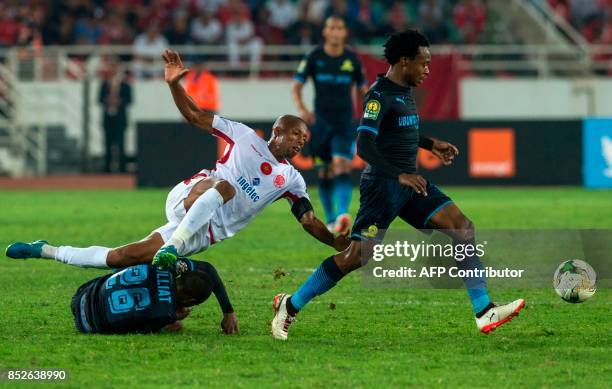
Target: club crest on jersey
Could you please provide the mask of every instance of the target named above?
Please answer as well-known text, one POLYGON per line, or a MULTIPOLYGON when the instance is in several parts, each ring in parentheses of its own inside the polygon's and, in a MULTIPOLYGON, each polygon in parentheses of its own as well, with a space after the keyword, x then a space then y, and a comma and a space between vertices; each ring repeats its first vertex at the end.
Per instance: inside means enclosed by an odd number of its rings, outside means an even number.
POLYGON ((368 119, 376 120, 380 112, 381 106, 380 102, 377 100, 372 99, 367 102, 365 108, 363 118, 368 119))
POLYGON ((260 167, 261 172, 265 175, 270 175, 272 171, 272 166, 267 162, 263 162, 260 167))
POLYGON ((253 177, 252 184, 254 186, 258 186, 260 183, 260 179, 259 177, 255 177, 254 179, 253 177))
POLYGON ((282 188, 284 185, 286 181, 284 177, 284 176, 279 174, 275 176, 273 182, 276 188, 282 188))
POLYGON ((342 71, 353 72, 354 70, 354 68, 351 60, 349 59, 345 59, 342 64, 340 70, 342 71))

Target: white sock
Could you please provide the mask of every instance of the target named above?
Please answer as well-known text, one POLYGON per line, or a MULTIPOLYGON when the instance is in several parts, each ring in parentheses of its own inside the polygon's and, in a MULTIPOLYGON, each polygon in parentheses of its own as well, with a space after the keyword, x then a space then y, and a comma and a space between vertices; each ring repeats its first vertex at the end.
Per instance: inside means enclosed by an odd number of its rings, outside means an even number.
POLYGON ((224 202, 223 198, 219 192, 214 188, 210 188, 198 198, 187 212, 185 216, 164 246, 174 245, 180 255, 185 246, 185 242, 207 223, 209 222, 215 212, 224 202))
POLYGON ((105 268, 109 268, 106 262, 107 255, 111 249, 109 248, 97 246, 93 246, 85 248, 79 248, 68 246, 60 246, 55 249, 55 254, 54 259, 61 262, 71 265, 83 267, 105 268))

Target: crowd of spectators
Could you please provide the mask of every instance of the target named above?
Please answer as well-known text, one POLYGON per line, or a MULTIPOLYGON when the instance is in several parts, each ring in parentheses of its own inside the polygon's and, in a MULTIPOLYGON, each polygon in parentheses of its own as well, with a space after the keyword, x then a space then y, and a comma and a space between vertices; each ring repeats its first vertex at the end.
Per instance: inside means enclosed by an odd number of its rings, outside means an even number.
POLYGON ((561 17, 571 24, 589 43, 598 44, 612 44, 612 0, 547 0, 551 8, 561 17))
POLYGON ((424 31, 433 43, 476 43, 481 40, 487 18, 486 8, 480 0, 226 0, 1 0, 0 5, 0 47, 20 45, 131 44, 142 46, 143 42, 152 41, 154 46, 186 44, 222 44, 232 42, 259 42, 249 44, 287 44, 310 45, 320 41, 320 30, 327 15, 336 14, 344 17, 350 27, 352 43, 377 43, 390 33, 410 27, 417 27, 424 31))

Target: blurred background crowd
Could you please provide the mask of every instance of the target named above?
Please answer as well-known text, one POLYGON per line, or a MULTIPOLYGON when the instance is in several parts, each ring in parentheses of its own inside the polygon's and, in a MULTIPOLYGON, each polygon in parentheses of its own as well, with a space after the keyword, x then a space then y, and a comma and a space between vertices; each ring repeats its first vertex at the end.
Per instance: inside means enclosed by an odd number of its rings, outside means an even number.
MULTIPOLYGON (((0 4, 0 46, 31 45, 115 44, 132 45, 159 52, 158 47, 186 44, 222 44, 234 41, 244 42, 255 37, 263 44, 287 44, 310 45, 319 42, 322 22, 330 14, 342 15, 346 19, 351 30, 353 43, 376 44, 383 40, 386 34, 412 27, 418 27, 435 43, 495 43, 494 26, 496 15, 492 16, 483 0, 212 0, 3 0, 0 4)), ((564 18, 581 31, 590 43, 612 43, 612 0, 544 0, 564 18)))

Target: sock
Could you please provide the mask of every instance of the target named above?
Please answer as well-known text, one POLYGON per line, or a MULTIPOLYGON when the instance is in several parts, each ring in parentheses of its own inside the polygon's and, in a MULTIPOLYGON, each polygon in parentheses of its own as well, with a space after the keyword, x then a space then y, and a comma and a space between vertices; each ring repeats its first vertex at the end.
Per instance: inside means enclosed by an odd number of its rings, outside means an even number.
POLYGON ((334 260, 334 256, 331 256, 323 261, 319 267, 316 270, 297 291, 291 297, 288 302, 288 306, 290 305, 296 312, 300 310, 311 300, 317 295, 321 295, 336 285, 344 276, 342 272, 338 267, 334 260))
POLYGON ((57 247, 52 246, 47 244, 43 244, 41 248, 41 256, 42 258, 51 259, 56 259, 57 247))
MULTIPOLYGON (((463 279, 470 299, 472 304, 474 313, 479 314, 492 303, 488 295, 486 287, 486 279, 484 275, 481 277, 467 277, 463 279)), ((475 253, 472 257, 467 257, 460 261, 456 261, 458 268, 462 270, 473 269, 484 269, 483 264, 475 253)), ((469 245, 473 245, 475 248, 475 239, 472 238, 464 241, 455 241, 454 244, 469 245)))
POLYGON ((319 193, 322 205, 324 209, 325 216, 328 223, 335 222, 336 216, 334 204, 334 179, 320 178, 319 181, 319 193))
POLYGON ((106 262, 106 259, 110 249, 105 247, 95 246, 84 248, 79 248, 68 246, 58 246, 55 251, 55 260, 71 265, 83 267, 105 268, 109 268, 106 262))
POLYGON ((187 240, 207 223, 209 222, 215 212, 224 202, 223 198, 219 192, 214 188, 210 188, 199 197, 195 201, 169 239, 164 245, 165 247, 171 245, 175 246, 180 255, 187 240))
POLYGON ((339 175, 335 177, 334 182, 334 196, 336 201, 337 207, 337 211, 338 215, 340 215, 348 213, 351 200, 352 192, 352 179, 350 174, 345 173, 339 175))

